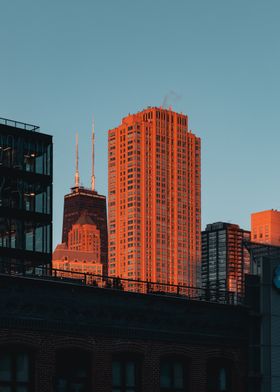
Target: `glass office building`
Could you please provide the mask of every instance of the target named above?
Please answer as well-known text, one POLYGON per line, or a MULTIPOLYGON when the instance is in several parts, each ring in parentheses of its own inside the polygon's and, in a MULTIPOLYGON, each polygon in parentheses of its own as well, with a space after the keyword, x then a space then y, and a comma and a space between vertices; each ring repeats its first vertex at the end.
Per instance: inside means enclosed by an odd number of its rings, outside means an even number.
POLYGON ((2 264, 31 266, 42 265, 51 263, 52 241, 52 136, 41 133, 39 127, 23 123, 0 118, 0 260, 2 264))

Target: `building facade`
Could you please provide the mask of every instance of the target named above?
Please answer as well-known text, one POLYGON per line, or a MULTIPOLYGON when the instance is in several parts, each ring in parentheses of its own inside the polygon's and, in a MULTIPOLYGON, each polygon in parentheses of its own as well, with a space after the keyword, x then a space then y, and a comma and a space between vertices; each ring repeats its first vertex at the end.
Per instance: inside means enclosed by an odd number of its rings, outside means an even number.
POLYGON ((0 295, 2 299, 0 303, 0 389, 12 391, 39 392, 67 392, 72 391, 95 392, 168 392, 172 391, 181 392, 193 391, 198 392, 244 392, 248 390, 248 327, 251 317, 248 308, 244 306, 228 305, 198 301, 166 295, 145 295, 117 290, 83 286, 76 282, 64 281, 58 278, 13 275, 9 276, 0 274, 0 295))
POLYGON ((63 226, 62 233, 62 243, 66 243, 68 248, 68 235, 74 225, 83 214, 86 214, 93 222, 100 234, 100 255, 102 264, 107 264, 108 260, 108 243, 107 224, 106 201, 106 197, 97 193, 96 191, 79 186, 77 187, 73 187, 70 194, 65 195, 64 200, 63 226))
POLYGON ((197 269, 200 261, 201 194, 200 171, 200 140, 188 129, 188 116, 168 110, 154 107, 124 118, 120 126, 108 132, 109 217, 109 273, 115 276, 177 284, 196 286, 197 269))
POLYGON ((280 246, 280 211, 272 209, 271 210, 267 210, 259 212, 253 213, 251 215, 251 241, 271 245, 280 246))
POLYGON ((244 245, 244 240, 250 241, 250 232, 242 229, 238 225, 221 222, 206 225, 206 230, 202 232, 202 260, 201 271, 202 287, 207 288, 221 290, 226 290, 241 294, 244 292, 244 288, 245 274, 250 272, 250 256, 248 251, 244 245))
POLYGON ((0 118, 0 262, 16 266, 28 266, 51 263, 52 241, 52 136, 40 132, 37 126, 0 118))
POLYGON ((254 358, 249 364, 249 372, 254 382, 251 389, 248 389, 249 392, 278 392, 280 389, 280 382, 279 378, 280 370, 279 322, 280 320, 280 247, 257 243, 248 243, 247 245, 254 261, 258 266, 257 275, 247 275, 246 280, 246 305, 252 309, 252 315, 255 315, 250 319, 249 330, 249 357, 254 358))
POLYGON ((94 143, 95 139, 94 124, 92 126, 92 162, 91 189, 80 186, 79 164, 78 143, 78 134, 76 134, 76 158, 75 181, 75 186, 71 188, 71 193, 64 196, 64 206, 62 236, 62 243, 57 246, 53 254, 52 267, 65 271, 65 273, 58 272, 59 275, 67 276, 67 273, 77 272, 88 274, 107 274, 108 256, 108 239, 107 226, 106 197, 98 194, 95 188, 95 147, 94 143))
POLYGON ((67 243, 58 244, 53 253, 52 262, 52 267, 56 269, 65 271, 65 274, 61 271, 56 272, 60 276, 67 276, 69 272, 73 273, 74 272, 103 275, 103 266, 104 266, 101 262, 100 232, 85 211, 72 227, 68 234, 68 239, 67 243))

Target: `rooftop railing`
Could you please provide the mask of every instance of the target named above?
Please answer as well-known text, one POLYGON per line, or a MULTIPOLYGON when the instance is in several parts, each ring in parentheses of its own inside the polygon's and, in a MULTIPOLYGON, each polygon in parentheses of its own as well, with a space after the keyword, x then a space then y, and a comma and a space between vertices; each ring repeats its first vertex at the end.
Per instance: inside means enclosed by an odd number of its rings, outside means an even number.
POLYGON ((17 128, 23 129, 29 131, 37 131, 37 133, 40 129, 40 127, 35 125, 25 123, 0 117, 0 124, 17 128))
POLYGON ((16 265, 12 265, 8 263, 0 263, 0 275, 6 275, 43 280, 53 281, 66 284, 91 287, 137 293, 149 295, 155 295, 200 301, 204 301, 232 305, 242 305, 244 301, 242 296, 234 292, 226 291, 218 289, 207 289, 188 286, 156 282, 129 279, 109 276, 56 269, 50 266, 30 267, 16 265))

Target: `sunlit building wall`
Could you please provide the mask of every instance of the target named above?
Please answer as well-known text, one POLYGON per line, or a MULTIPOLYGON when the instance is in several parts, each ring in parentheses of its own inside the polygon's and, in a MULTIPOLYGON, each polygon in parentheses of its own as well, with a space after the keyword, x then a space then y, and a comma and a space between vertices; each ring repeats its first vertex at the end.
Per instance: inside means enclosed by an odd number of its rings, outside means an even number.
MULTIPOLYGON (((103 264, 101 263, 100 240, 100 232, 89 216, 84 213, 72 227, 68 234, 68 243, 63 243, 58 245, 53 253, 52 262, 52 267, 56 269, 62 270, 73 273, 75 272, 93 274, 103 274, 103 264)), ((66 276, 68 275, 61 272, 57 272, 58 275, 66 276)))
POLYGON ((175 284, 196 285, 197 269, 200 262, 201 198, 200 138, 196 137, 188 128, 188 116, 169 110, 153 107, 124 118, 120 126, 109 131, 108 135, 109 217, 109 273, 116 276, 175 284))
POLYGON ((280 246, 280 212, 274 209, 270 209, 272 210, 267 210, 259 212, 253 213, 251 215, 251 241, 261 243, 272 245, 280 246))

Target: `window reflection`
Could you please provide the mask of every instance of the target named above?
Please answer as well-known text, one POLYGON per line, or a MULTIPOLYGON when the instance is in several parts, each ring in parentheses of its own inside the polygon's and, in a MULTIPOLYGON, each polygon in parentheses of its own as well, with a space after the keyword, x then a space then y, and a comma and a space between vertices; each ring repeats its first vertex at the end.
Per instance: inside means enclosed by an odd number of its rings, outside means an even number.
POLYGON ((0 135, 0 165, 30 172, 41 174, 51 175, 51 165, 52 147, 50 143, 44 140, 33 141, 31 138, 26 140, 26 135, 23 137, 11 135, 0 135))
POLYGON ((42 213, 49 214, 51 213, 51 191, 50 185, 39 183, 30 183, 21 179, 16 179, 8 177, 3 177, 0 181, 0 206, 11 207, 9 208, 21 209, 26 211, 42 213))
POLYGON ((132 358, 128 355, 123 354, 123 355, 118 356, 113 360, 112 365, 112 392, 135 392, 140 391, 140 374, 139 376, 140 369, 139 360, 132 358))
POLYGON ((31 221, 24 222, 20 220, 0 217, 0 247, 5 247, 47 253, 51 252, 50 246, 51 247, 50 241, 51 235, 51 224, 42 224, 31 221))
POLYGON ((231 377, 232 379, 231 370, 231 362, 227 360, 223 359, 212 359, 208 366, 208 388, 209 392, 232 392, 232 384, 231 377))
POLYGON ((162 392, 181 392, 186 391, 186 381, 184 375, 186 371, 184 362, 176 359, 170 358, 161 360, 160 373, 160 387, 162 392))
POLYGON ((31 362, 30 355, 23 351, 17 351, 9 350, 5 349, 0 351, 0 391, 19 392, 31 392, 31 362))

